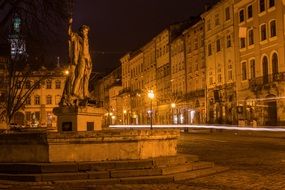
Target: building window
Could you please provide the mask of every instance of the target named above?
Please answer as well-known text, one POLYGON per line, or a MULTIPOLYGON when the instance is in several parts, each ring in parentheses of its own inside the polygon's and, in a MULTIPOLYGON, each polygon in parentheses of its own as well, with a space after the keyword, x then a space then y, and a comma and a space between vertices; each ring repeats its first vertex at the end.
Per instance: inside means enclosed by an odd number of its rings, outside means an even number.
POLYGON ((244 22, 244 10, 243 9, 239 11, 239 19, 240 23, 244 22))
POLYGON ((248 41, 249 45, 253 45, 254 43, 254 33, 253 29, 250 29, 248 32, 248 41))
POLYGON ((232 65, 228 65, 228 79, 229 81, 233 80, 232 69, 232 65))
POLYGON ((215 26, 221 25, 220 24, 219 17, 218 13, 216 16, 215 14, 215 26))
POLYGON ((275 5, 275 0, 269 0, 269 8, 276 6, 275 5))
POLYGON ((26 101, 26 105, 31 105, 31 97, 29 97, 31 96, 27 97, 26 101))
POLYGON ((36 105, 40 105, 40 96, 35 96, 34 103, 36 105))
POLYGON ((242 62, 242 80, 247 80, 247 73, 246 62, 242 62))
POLYGON ((279 73, 278 72, 278 57, 276 53, 275 52, 272 56, 272 72, 275 77, 275 74, 279 73))
POLYGON ((221 45, 220 40, 219 38, 216 42, 216 50, 217 52, 221 51, 221 45))
POLYGON ((274 20, 273 19, 270 23, 270 37, 275 37, 277 35, 276 32, 276 21, 274 20))
POLYGON ((212 55, 212 51, 211 44, 208 44, 208 56, 211 56, 212 55))
POLYGON ((30 89, 31 87, 31 82, 32 81, 28 80, 25 82, 25 87, 26 89, 30 89))
POLYGON ((265 0, 259 0, 259 11, 260 13, 265 11, 265 0))
POLYGON ((51 89, 52 87, 52 81, 51 80, 47 80, 46 83, 46 89, 51 89))
POLYGON ((225 12, 225 19, 226 21, 230 19, 230 8, 228 7, 226 7, 225 12))
POLYGON ((61 89, 61 81, 57 80, 56 83, 56 89, 61 89))
POLYGON ((35 84, 34 88, 35 86, 35 89, 40 89, 40 81, 36 81, 35 84))
POLYGON ((55 102, 57 106, 59 104, 61 100, 61 96, 59 95, 58 94, 55 98, 55 102))
POLYGON ((16 89, 21 89, 22 87, 22 82, 21 81, 17 81, 16 84, 16 89))
POLYGON ((231 36, 229 35, 228 34, 226 38, 227 40, 227 48, 231 47, 231 36))
POLYGON ((209 19, 207 22, 207 31, 210 31, 211 29, 211 23, 209 19))
POLYGON ((52 96, 50 95, 49 94, 46 98, 46 103, 47 105, 51 105, 52 103, 52 96))
POLYGON ((220 74, 218 74, 218 83, 221 83, 222 81, 222 75, 220 74))
POLYGON ((248 19, 252 18, 253 16, 253 12, 252 5, 249 5, 247 9, 247 15, 248 19))
POLYGON ((261 41, 263 41, 267 39, 266 28, 266 24, 264 24, 260 26, 260 31, 261 41))
POLYGON ((246 42, 245 38, 240 38, 240 48, 245 48, 246 44, 246 42))
POLYGON ((263 75, 263 81, 266 85, 267 84, 269 79, 268 78, 268 59, 265 55, 262 60, 263 75))
POLYGON ((250 73, 251 79, 254 79, 256 77, 255 74, 255 60, 253 59, 251 60, 250 61, 250 73))
POLYGON ((25 113, 26 119, 26 121, 31 121, 32 117, 31 119, 31 112, 27 112, 25 113))

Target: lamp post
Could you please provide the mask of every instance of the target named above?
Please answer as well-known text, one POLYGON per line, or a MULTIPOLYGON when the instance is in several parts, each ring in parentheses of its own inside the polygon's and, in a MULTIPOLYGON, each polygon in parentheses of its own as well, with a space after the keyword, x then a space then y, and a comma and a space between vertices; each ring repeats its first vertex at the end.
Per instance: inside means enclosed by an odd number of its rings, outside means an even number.
POLYGON ((154 94, 153 90, 149 90, 148 93, 148 98, 150 98, 150 112, 151 110, 150 115, 150 128, 152 131, 152 116, 153 112, 152 107, 152 99, 154 98, 154 94))
POLYGON ((125 110, 123 110, 123 125, 125 125, 126 124, 125 119, 125 114, 128 112, 125 110))
POLYGON ((175 103, 171 103, 172 119, 172 122, 170 123, 174 124, 174 111, 173 111, 176 106, 176 104, 175 103))

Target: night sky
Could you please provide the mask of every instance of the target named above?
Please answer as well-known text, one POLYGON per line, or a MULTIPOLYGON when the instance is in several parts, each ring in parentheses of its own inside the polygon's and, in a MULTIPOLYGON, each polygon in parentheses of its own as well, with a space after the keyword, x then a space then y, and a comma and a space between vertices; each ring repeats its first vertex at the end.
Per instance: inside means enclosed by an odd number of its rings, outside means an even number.
POLYGON ((135 0, 75 0, 73 15, 74 24, 72 29, 77 30, 82 23, 91 27, 90 39, 90 44, 92 53, 94 56, 93 60, 95 71, 99 72, 112 70, 119 65, 119 58, 128 52, 137 49, 141 47, 149 41, 170 24, 176 22, 185 20, 190 17, 199 15, 204 9, 206 4, 212 5, 218 0, 135 0))

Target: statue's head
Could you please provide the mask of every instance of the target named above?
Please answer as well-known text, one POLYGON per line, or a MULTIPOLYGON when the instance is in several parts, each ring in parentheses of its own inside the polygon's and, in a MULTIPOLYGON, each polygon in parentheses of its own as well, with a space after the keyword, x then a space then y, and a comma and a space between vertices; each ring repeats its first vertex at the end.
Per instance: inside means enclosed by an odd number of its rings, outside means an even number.
POLYGON ((87 36, 90 29, 87 25, 82 25, 79 30, 82 36, 87 36))

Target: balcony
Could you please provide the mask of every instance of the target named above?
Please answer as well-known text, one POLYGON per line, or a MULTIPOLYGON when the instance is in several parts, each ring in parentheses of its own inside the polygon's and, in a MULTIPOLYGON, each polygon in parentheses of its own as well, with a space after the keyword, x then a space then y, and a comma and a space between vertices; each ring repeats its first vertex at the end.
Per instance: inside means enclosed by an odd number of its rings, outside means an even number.
POLYGON ((277 73, 265 76, 259 77, 252 79, 249 80, 249 88, 253 91, 258 91, 262 89, 263 88, 265 89, 271 87, 269 86, 274 86, 274 84, 280 82, 285 81, 285 72, 279 72, 281 73, 277 73))
POLYGON ((187 99, 190 99, 200 97, 204 97, 205 95, 205 89, 201 89, 199 90, 198 90, 187 93, 187 99))

